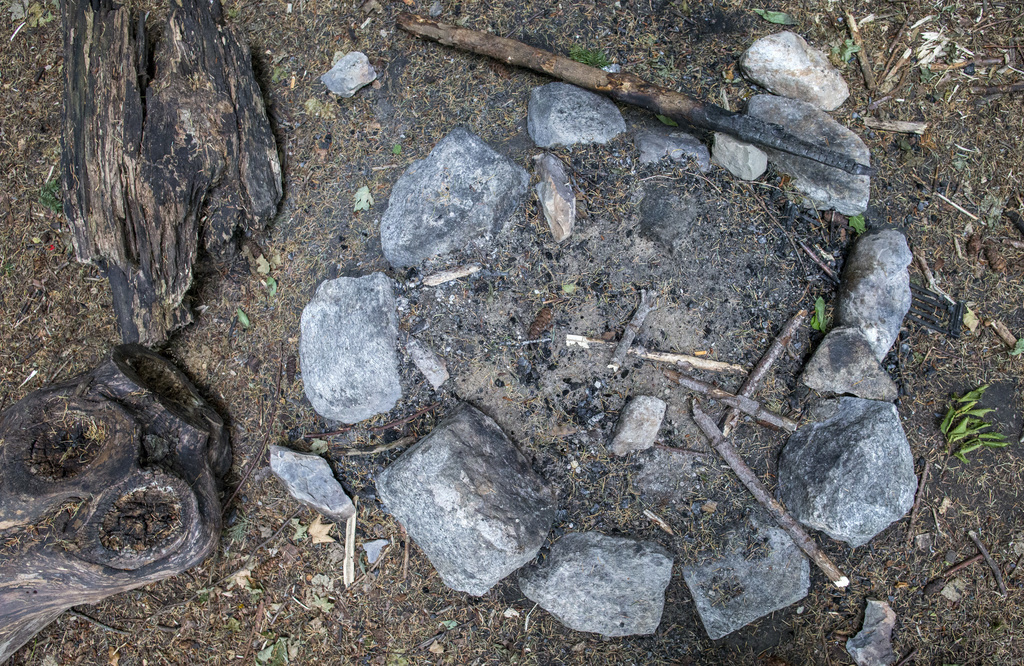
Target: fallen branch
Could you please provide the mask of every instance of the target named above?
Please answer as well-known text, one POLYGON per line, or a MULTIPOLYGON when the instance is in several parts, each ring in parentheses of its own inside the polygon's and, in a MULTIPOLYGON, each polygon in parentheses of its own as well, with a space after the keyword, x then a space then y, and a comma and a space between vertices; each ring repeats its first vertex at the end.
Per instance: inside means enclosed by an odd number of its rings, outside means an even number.
POLYGON ((694 421, 762 507, 767 510, 792 539, 825 574, 836 587, 845 589, 849 584, 849 580, 816 544, 806 532, 786 510, 768 491, 707 414, 701 410, 695 399, 692 406, 694 421))
POLYGON ((667 368, 663 373, 670 380, 688 389, 699 392, 753 417, 760 424, 776 429, 795 432, 798 426, 796 421, 766 409, 759 402, 747 397, 733 394, 716 387, 708 383, 667 368))
POLYGON ((985 95, 1004 93, 1011 93, 1024 91, 1024 82, 1019 82, 1017 83, 993 86, 989 87, 977 86, 970 87, 970 92, 974 94, 985 95))
POLYGON ((921 501, 923 497, 928 479, 930 468, 930 462, 925 460, 925 465, 921 477, 917 492, 916 498, 912 508, 906 541, 906 546, 910 546, 914 537, 914 528, 920 506, 921 501))
MULTIPOLYGON (((392 429, 407 423, 439 406, 439 403, 433 403, 427 407, 423 408, 408 416, 400 418, 379 426, 375 426, 364 428, 369 432, 381 432, 392 429)), ((316 433, 304 433, 302 439, 314 439, 334 436, 347 433, 358 426, 346 426, 336 430, 316 433)))
MULTIPOLYGON (((628 350, 629 355, 655 362, 661 362, 713 372, 721 372, 742 373, 747 370, 739 365, 706 359, 690 355, 656 351, 649 351, 641 347, 633 347, 628 350)), ((614 343, 599 339, 580 335, 566 334, 566 346, 578 346, 588 349, 592 347, 602 348, 612 346, 614 343)))
POLYGON ((347 590, 355 583, 354 564, 356 526, 358 511, 358 497, 353 497, 353 501, 357 510, 347 519, 345 529, 345 538, 344 547, 345 555, 343 563, 343 581, 347 590))
MULTIPOLYGON (((809 313, 805 310, 800 310, 788 320, 779 334, 759 361, 742 385, 737 395, 749 398, 755 393, 762 379, 790 342, 792 337, 809 313)), ((730 407, 722 419, 720 425, 723 437, 729 437, 739 418, 740 410, 730 407)))
POLYGON ((1000 592, 1003 597, 1007 597, 1007 590, 1000 569, 976 533, 972 530, 967 533, 984 558, 989 567, 992 571, 1000 589, 1000 592))
POLYGON ((804 157, 855 175, 874 175, 874 169, 851 158, 790 134, 782 126, 765 122, 747 115, 734 113, 677 91, 656 86, 628 73, 610 73, 511 39, 441 23, 408 13, 402 13, 396 20, 398 27, 414 35, 495 59, 505 64, 528 68, 595 92, 605 94, 617 101, 641 107, 668 118, 707 130, 727 133, 743 141, 804 157))
POLYGON ((392 442, 380 444, 366 448, 346 448, 342 450, 342 454, 346 456, 354 456, 371 455, 406 446, 415 442, 419 437, 410 435, 396 440, 392 442))
POLYGON ((859 47, 857 55, 861 70, 865 81, 866 87, 869 91, 873 91, 877 86, 870 59, 855 18, 851 12, 847 11, 846 16, 847 23, 851 36, 855 45, 859 47))
POLYGON ((623 332, 622 338, 616 346, 607 367, 613 372, 617 372, 644 322, 648 314, 656 308, 655 302, 655 294, 641 289, 641 300, 633 316, 623 332))

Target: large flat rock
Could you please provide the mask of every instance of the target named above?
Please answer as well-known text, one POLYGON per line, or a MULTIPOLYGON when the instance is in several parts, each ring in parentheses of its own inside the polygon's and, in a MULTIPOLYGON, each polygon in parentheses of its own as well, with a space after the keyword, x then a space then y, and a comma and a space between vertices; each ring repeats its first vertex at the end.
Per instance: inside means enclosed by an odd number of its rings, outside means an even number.
POLYGON ((520 588, 525 595, 557 618, 569 628, 614 637, 654 633, 660 624, 664 603, 664 592, 670 582, 673 559, 670 553, 657 543, 587 532, 566 534, 554 544, 545 562, 524 572, 519 579, 520 588))
POLYGON ((824 53, 810 46, 801 36, 787 30, 757 39, 740 58, 740 66, 747 77, 775 94, 809 103, 822 110, 831 111, 839 107, 849 95, 849 89, 841 74, 833 67, 824 53))
POLYGON ((397 268, 413 266, 429 258, 464 249, 486 249, 505 228, 511 215, 527 193, 529 176, 525 169, 493 150, 481 139, 460 126, 439 142, 427 157, 410 165, 393 187, 380 229, 383 253, 391 265, 397 268))
POLYGON ((427 556, 445 584, 453 589, 479 596, 534 557, 545 541, 556 512, 555 492, 532 468, 526 458, 491 419, 469 404, 463 404, 456 412, 384 470, 377 478, 378 493, 387 510, 401 523, 427 556))
POLYGON ((806 366, 801 376, 801 381, 810 388, 823 392, 833 392, 839 394, 850 394, 867 399, 893 401, 898 397, 898 389, 895 383, 881 367, 868 339, 859 328, 838 327, 829 331, 806 366))
POLYGON ((791 436, 781 452, 778 470, 780 496, 794 518, 806 525, 855 546, 863 545, 911 509, 917 487, 912 454, 895 407, 892 403, 848 397, 823 403, 812 416, 817 421, 801 427, 791 436))
POLYGON ((358 278, 339 278, 323 282, 301 316, 300 360, 305 393, 314 409, 324 417, 346 423, 354 423, 391 410, 401 396, 398 370, 397 337, 397 317, 392 281, 381 272, 358 278))
POLYGON ((567 83, 554 82, 533 89, 528 106, 528 133, 538 147, 547 148, 579 144, 606 143, 626 130, 625 122, 615 103, 605 97, 567 83))

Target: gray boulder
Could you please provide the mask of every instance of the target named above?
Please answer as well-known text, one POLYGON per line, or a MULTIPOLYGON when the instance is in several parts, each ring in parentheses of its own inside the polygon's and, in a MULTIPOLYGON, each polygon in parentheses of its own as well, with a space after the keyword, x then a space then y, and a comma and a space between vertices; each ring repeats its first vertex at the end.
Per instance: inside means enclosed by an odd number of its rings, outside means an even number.
POLYGON ((380 228, 383 253, 391 265, 398 268, 416 265, 428 258, 467 248, 485 249, 506 228, 508 219, 527 193, 529 176, 525 170, 492 149, 478 137, 463 128, 456 128, 436 145, 427 158, 412 163, 394 185, 380 228))
MULTIPOLYGON (((858 136, 812 105, 805 102, 769 95, 757 95, 748 100, 747 115, 784 126, 787 132, 815 144, 828 146, 830 150, 849 156, 857 162, 866 165, 870 165, 870 151, 858 136)), ((834 209, 846 215, 855 215, 865 211, 869 202, 870 176, 853 176, 840 169, 826 166, 810 159, 797 157, 781 151, 767 150, 769 158, 779 170, 793 177, 793 188, 805 196, 804 204, 820 209, 834 209)))
POLYGON ((666 403, 658 398, 650 396, 634 396, 624 407, 620 415, 610 448, 615 455, 624 456, 631 452, 647 449, 653 446, 662 422, 666 409, 666 403))
POLYGON ((778 475, 781 499, 794 517, 804 524, 855 546, 863 545, 906 513, 912 506, 917 485, 911 451, 894 404, 851 397, 843 397, 837 400, 827 401, 815 416, 819 421, 802 426, 789 438, 780 455, 778 475))
POLYGON ((343 57, 325 74, 321 78, 321 82, 332 92, 342 97, 352 97, 358 90, 376 79, 376 73, 365 54, 355 51, 347 54, 343 57))
POLYGON ((453 589, 478 596, 533 558, 544 543, 556 512, 556 493, 532 468, 526 458, 491 419, 470 405, 464 404, 451 416, 384 470, 377 478, 378 494, 385 507, 403 526, 424 552, 446 585, 453 589))
POLYGON ((670 581, 673 562, 673 556, 659 544, 622 537, 610 537, 594 532, 566 534, 553 545, 546 561, 541 565, 530 568, 519 576, 519 585, 524 595, 538 604, 571 629, 615 637, 655 633, 660 623, 664 604, 664 593, 670 581))
POLYGON ((670 132, 645 130, 637 133, 634 138, 635 143, 640 153, 639 159, 641 164, 654 164, 666 158, 677 164, 685 164, 692 160, 701 172, 705 173, 710 170, 710 156, 707 148, 699 139, 685 132, 670 132))
POLYGON ((867 399, 893 401, 898 397, 898 388, 886 372, 882 369, 866 336, 860 329, 839 327, 830 330, 804 369, 801 380, 806 386, 819 391, 828 391, 840 394, 850 394, 867 399))
POLYGON ((739 140, 725 133, 715 132, 712 153, 715 163, 729 171, 733 175, 741 179, 749 181, 758 178, 766 171, 768 162, 767 154, 756 146, 739 140))
POLYGON ((344 522, 355 513, 355 506, 335 477, 327 461, 316 455, 299 453, 287 448, 275 445, 270 445, 270 467, 272 472, 284 485, 286 489, 293 498, 337 522, 344 522))
POLYGON ((910 308, 911 297, 908 267, 913 257, 904 235, 899 231, 888 229, 864 234, 857 241, 844 266, 836 307, 835 319, 838 326, 851 327, 861 330, 870 344, 876 358, 881 361, 897 338, 904 317, 910 308))
POLYGON ((770 613, 793 604, 806 596, 810 585, 810 569, 808 560, 784 530, 769 525, 769 519, 755 515, 751 521, 751 526, 742 525, 732 534, 722 556, 698 565, 687 565, 682 568, 683 575, 708 636, 716 640, 770 613), (750 550, 750 543, 758 545, 750 550))
POLYGON ((887 603, 868 598, 862 630, 855 636, 849 639, 846 644, 846 649, 858 666, 888 666, 896 662, 897 657, 892 648, 891 634, 895 624, 896 614, 887 603))
POLYGON ((303 310, 301 320, 300 359, 305 393, 314 409, 324 417, 346 423, 354 423, 391 410, 401 396, 396 346, 397 334, 397 317, 391 280, 380 272, 359 278, 339 278, 323 282, 310 302, 303 310))
POLYGON ((539 181, 535 187, 542 211, 551 231, 555 241, 560 243, 569 238, 573 230, 576 217, 576 201, 572 186, 564 165, 557 157, 550 153, 544 152, 534 158, 539 181))
POLYGON ((566 83, 555 82, 533 88, 528 106, 528 133, 538 147, 547 148, 577 144, 606 143, 616 136, 626 131, 625 123, 616 105, 605 97, 566 83))
POLYGON ((841 74, 832 66, 824 53, 808 45, 804 38, 792 32, 787 31, 767 36, 754 42, 740 58, 740 65, 746 77, 775 94, 807 102, 822 110, 829 111, 838 108, 849 95, 849 89, 841 74))

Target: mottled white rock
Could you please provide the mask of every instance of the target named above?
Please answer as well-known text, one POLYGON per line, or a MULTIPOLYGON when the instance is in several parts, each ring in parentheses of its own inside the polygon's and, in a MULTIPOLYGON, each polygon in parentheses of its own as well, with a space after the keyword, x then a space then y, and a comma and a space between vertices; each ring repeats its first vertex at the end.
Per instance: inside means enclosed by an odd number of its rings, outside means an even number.
POLYGON ((449 377, 444 361, 428 346, 415 338, 410 337, 406 343, 406 350, 413 362, 435 390, 439 388, 449 377))
POLYGON ((624 456, 631 452, 650 448, 654 443, 666 410, 666 403, 658 398, 650 396, 636 396, 630 400, 622 410, 611 445, 612 452, 619 456, 624 456))
POLYGON ((281 446, 270 445, 270 467, 275 476, 280 479, 291 496, 299 502, 308 506, 337 522, 344 522, 355 513, 355 506, 335 477, 327 461, 317 455, 300 453, 281 446))
POLYGON ((321 82, 332 92, 342 97, 352 97, 358 90, 376 79, 376 73, 365 54, 355 51, 347 54, 334 65, 331 70, 321 77, 321 82))
POLYGON ((822 110, 830 111, 839 107, 849 95, 849 89, 841 75, 829 62, 825 54, 809 45, 802 37, 792 32, 786 31, 760 38, 740 57, 740 66, 747 77, 775 94, 807 102, 822 110))
POLYGON ((714 162, 738 178, 749 181, 759 178, 766 171, 768 161, 767 154, 754 145, 741 141, 725 133, 715 132, 712 153, 714 162))
POLYGON ((635 142, 640 154, 640 164, 652 164, 666 158, 677 164, 685 164, 691 160, 695 162, 699 170, 704 173, 710 170, 710 156, 707 148, 699 139, 685 132, 663 132, 647 130, 639 132, 635 135, 635 142))
POLYGON ((539 181, 535 187, 542 211, 551 231, 555 241, 560 243, 569 238, 573 230, 576 216, 576 202, 574 193, 563 163, 556 156, 546 152, 534 157, 539 181))
POLYGON ((595 143, 603 144, 626 131, 625 123, 616 105, 608 98, 566 83, 554 82, 533 89, 528 106, 528 133, 538 147, 545 148, 595 143))

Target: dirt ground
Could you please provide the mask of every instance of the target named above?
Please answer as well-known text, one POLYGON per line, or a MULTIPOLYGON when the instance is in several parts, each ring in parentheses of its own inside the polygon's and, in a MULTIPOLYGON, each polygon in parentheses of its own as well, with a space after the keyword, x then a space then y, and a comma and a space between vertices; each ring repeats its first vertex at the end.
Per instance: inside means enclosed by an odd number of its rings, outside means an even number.
MULTIPOLYGON (((636 461, 611 457, 605 447, 623 401, 632 394, 661 395, 669 404, 659 446, 710 451, 688 416, 688 394, 668 382, 657 365, 635 361, 612 377, 601 354, 564 346, 565 334, 620 334, 645 288, 659 293, 659 304, 638 339, 649 348, 694 353, 751 367, 794 311, 834 299, 834 287, 795 244, 814 245, 838 270, 855 233, 845 223, 782 215, 788 182, 773 171, 748 184, 716 168, 706 175, 667 163, 642 167, 629 134, 604 145, 557 151, 574 175, 581 211, 575 234, 561 246, 552 241, 532 192, 491 254, 444 257, 421 273, 478 261, 485 267, 477 276, 432 288, 416 286, 417 271, 393 271, 382 258, 378 228, 394 180, 455 126, 464 125, 532 173, 533 146, 526 131, 528 91, 546 78, 409 37, 393 26, 399 11, 428 12, 427 0, 289 3, 227 0, 225 13, 245 30, 281 150, 286 194, 274 225, 255 243, 271 264, 277 292, 246 258, 200 264, 193 296, 198 319, 161 350, 189 374, 230 423, 235 461, 229 487, 254 469, 229 508, 219 553, 184 575, 66 613, 20 650, 10 664, 563 664, 850 664, 844 642, 860 629, 866 597, 887 600, 897 614, 894 650, 922 665, 1024 663, 1024 516, 1018 496, 1024 480, 1021 373, 1024 356, 1013 357, 984 322, 997 320, 1024 337, 1024 236, 998 208, 1020 210, 1024 95, 971 93, 970 88, 1021 81, 1023 16, 1018 2, 884 3, 786 2, 766 8, 789 12, 799 23, 793 29, 833 56, 851 87, 851 98, 833 115, 863 136, 876 168, 867 223, 901 228, 950 295, 966 302, 982 323, 958 340, 908 324, 884 364, 903 389, 898 406, 920 472, 931 467, 910 545, 906 517, 856 550, 818 534, 818 540, 853 582, 840 593, 815 569, 808 597, 716 642, 706 638, 678 565, 716 552, 727 530, 756 504, 714 457, 684 502, 668 505, 647 501, 634 486, 636 461), (569 630, 522 596, 511 578, 480 599, 446 589, 415 543, 405 552, 400 526, 380 509, 373 479, 402 449, 361 457, 346 452, 422 434, 464 399, 493 417, 559 489, 559 512, 551 538, 577 529, 657 540, 677 555, 660 630, 652 636, 610 640, 569 630), (392 412, 337 436, 306 402, 296 364, 301 309, 323 279, 382 271, 397 280, 402 330, 414 332, 444 356, 453 379, 435 393, 403 354, 403 398, 392 412), (392 542, 375 568, 361 556, 354 587, 343 589, 339 543, 313 543, 306 529, 316 516, 293 502, 265 468, 269 442, 323 451, 359 503, 358 543, 385 537, 392 542), (952 397, 984 383, 992 421, 1012 444, 956 459, 937 427, 952 397), (896 71, 891 92, 868 94, 855 59, 843 64, 846 9, 860 19, 868 51, 881 75, 910 47, 940 49, 935 63, 1008 56, 1010 64, 932 71, 908 63, 896 71), (688 199, 703 205, 689 235, 670 253, 640 229, 646 202, 688 199), (379 82, 347 100, 335 100, 318 81, 336 52, 365 51, 379 72, 379 82), (1003 598, 983 562, 956 576, 960 600, 922 594, 925 584, 951 564, 976 554, 967 530, 976 530, 1001 568, 1009 593, 1003 598), (863 125, 865 116, 929 123, 923 136, 869 130, 863 125), (554 315, 544 343, 524 344, 535 316, 546 305, 554 315), (375 202, 368 211, 353 212, 354 192, 367 185, 375 202), (975 233, 1001 251, 1006 266, 968 242, 975 233), (651 509, 673 529, 671 537, 643 514, 651 509), (427 408, 423 414, 394 428, 371 430, 427 408)), ((16 0, 29 17, 7 20, 0 60, 0 304, 6 320, 0 336, 2 404, 96 365, 118 341, 107 284, 95 268, 75 263, 65 221, 48 206, 44 187, 59 172, 62 36, 56 4, 16 0)), ((515 38, 568 55, 573 46, 601 50, 614 62, 648 80, 738 108, 757 90, 738 76, 737 58, 754 39, 781 29, 753 13, 756 4, 642 0, 559 3, 444 1, 440 20, 515 38)), ((795 379, 821 334, 805 325, 758 395, 769 407, 797 416, 812 397, 795 379)), ((745 423, 737 432, 738 449, 771 489, 782 436, 745 423)), ((621 108, 631 129, 659 125, 647 112, 621 108)), ((703 376, 735 391, 742 376, 703 376)))

